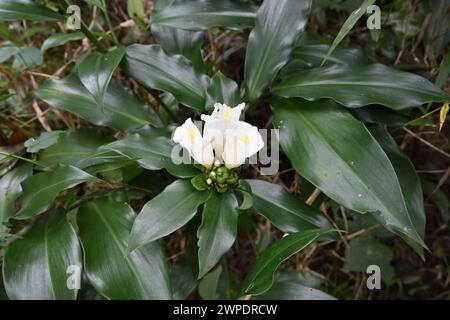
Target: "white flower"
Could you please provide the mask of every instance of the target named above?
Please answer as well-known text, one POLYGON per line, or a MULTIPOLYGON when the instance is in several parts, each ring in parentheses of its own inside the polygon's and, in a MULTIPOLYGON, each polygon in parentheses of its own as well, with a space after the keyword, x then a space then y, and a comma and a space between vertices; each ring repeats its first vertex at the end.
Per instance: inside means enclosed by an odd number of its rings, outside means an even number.
POLYGON ((226 130, 224 151, 222 155, 226 168, 231 169, 237 167, 244 163, 246 158, 248 158, 255 154, 265 146, 257 127, 253 126, 248 123, 242 121, 238 121, 231 127, 226 130))
POLYGON ((245 107, 245 103, 242 103, 237 106, 232 108, 224 104, 216 103, 214 106, 214 110, 211 115, 201 115, 201 119, 205 121, 204 134, 204 138, 212 143, 216 156, 217 157, 221 157, 224 150, 224 141, 226 129, 232 126, 237 122, 238 122, 242 111, 245 107))
POLYGON ((201 115, 201 119, 205 121, 203 136, 194 124, 191 119, 187 119, 184 124, 176 129, 172 140, 177 143, 189 151, 190 155, 198 162, 210 170, 213 163, 220 164, 222 159, 225 163, 225 166, 229 169, 235 168, 243 164, 247 158, 257 153, 265 145, 257 127, 253 126, 248 123, 239 120, 241 113, 245 106, 244 102, 233 108, 223 104, 215 103, 212 115, 201 115))
POLYGON ((177 127, 172 138, 174 142, 179 143, 183 147, 188 150, 192 158, 210 170, 214 161, 214 155, 211 143, 205 140, 201 135, 199 129, 195 125, 189 117, 181 127, 177 127))

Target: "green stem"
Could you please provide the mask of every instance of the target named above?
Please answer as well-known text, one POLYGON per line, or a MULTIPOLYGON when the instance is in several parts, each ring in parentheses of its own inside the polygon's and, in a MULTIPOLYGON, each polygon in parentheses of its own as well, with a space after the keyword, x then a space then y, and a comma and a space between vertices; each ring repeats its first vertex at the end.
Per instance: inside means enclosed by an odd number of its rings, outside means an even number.
MULTIPOLYGON (((83 34, 94 44, 101 53, 105 53, 107 52, 107 48, 97 40, 97 39, 88 28, 84 23, 85 22, 81 21, 81 27, 80 29, 83 34)), ((69 4, 66 0, 59 0, 59 3, 62 7, 65 13, 69 4)))
POLYGON ((102 10, 105 17, 106 22, 114 41, 116 45, 119 45, 119 43, 114 31, 110 18, 107 11, 106 1, 104 0, 102 0, 102 2, 104 10, 102 10))
POLYGON ((82 21, 81 26, 81 31, 97 48, 101 53, 105 53, 107 52, 107 48, 101 43, 97 40, 97 39, 85 25, 82 21))
POLYGON ((48 167, 37 161, 36 161, 26 158, 13 154, 2 152, 0 150, 0 155, 4 155, 5 157, 9 157, 14 158, 25 161, 30 163, 44 168, 48 168, 48 167))

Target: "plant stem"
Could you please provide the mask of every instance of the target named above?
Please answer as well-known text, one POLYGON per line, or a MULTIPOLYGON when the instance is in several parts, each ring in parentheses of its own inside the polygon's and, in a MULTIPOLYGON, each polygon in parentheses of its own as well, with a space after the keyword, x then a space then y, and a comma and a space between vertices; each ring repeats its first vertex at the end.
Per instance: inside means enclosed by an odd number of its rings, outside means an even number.
POLYGON ((81 31, 97 48, 101 53, 105 53, 107 52, 107 48, 101 43, 97 40, 97 39, 85 25, 83 21, 81 24, 81 31))
POLYGON ((30 163, 44 168, 48 168, 48 167, 44 165, 37 161, 36 161, 26 158, 13 154, 2 152, 0 150, 0 155, 2 155, 6 157, 16 158, 17 159, 25 161, 30 163))
MULTIPOLYGON (((81 21, 80 31, 94 44, 101 53, 105 53, 107 52, 107 48, 97 40, 97 39, 88 28, 84 23, 85 22, 81 21)), ((69 5, 70 4, 66 1, 68 0, 59 0, 59 3, 62 7, 64 12, 66 11, 69 5)))
POLYGON ((102 0, 102 2, 104 10, 102 10, 105 17, 106 22, 109 29, 113 38, 113 42, 114 41, 116 45, 119 45, 119 43, 114 31, 114 30, 112 26, 110 18, 107 11, 106 1, 104 0, 102 0))

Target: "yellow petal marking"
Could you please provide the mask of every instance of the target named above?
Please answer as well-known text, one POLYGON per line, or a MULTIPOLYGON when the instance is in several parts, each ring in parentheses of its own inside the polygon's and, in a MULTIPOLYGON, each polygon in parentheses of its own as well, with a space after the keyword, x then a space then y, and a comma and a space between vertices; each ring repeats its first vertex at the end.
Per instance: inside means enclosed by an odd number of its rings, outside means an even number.
POLYGON ((224 115, 225 121, 228 123, 230 119, 232 110, 232 108, 227 106, 226 108, 225 106, 224 115))
POLYGON ((241 136, 240 140, 246 145, 249 143, 249 138, 248 134, 245 134, 241 136))
POLYGON ((190 139, 191 143, 194 143, 195 139, 195 132, 193 128, 188 128, 187 130, 189 141, 190 139))

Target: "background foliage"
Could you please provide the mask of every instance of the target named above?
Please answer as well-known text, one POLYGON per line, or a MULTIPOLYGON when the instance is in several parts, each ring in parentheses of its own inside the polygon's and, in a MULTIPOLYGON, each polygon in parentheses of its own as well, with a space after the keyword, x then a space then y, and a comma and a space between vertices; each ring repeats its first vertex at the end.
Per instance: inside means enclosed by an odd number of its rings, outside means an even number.
POLYGON ((82 30, 68 31, 64 25, 66 1, 3 0, 0 4, 0 253, 3 275, 0 284, 0 297, 14 299, 219 299, 337 299, 449 298, 449 181, 450 171, 447 117, 450 63, 448 23, 450 8, 444 0, 376 1, 381 8, 382 30, 368 30, 364 10, 375 1, 331 0, 296 1, 290 0, 241 0, 73 1, 81 7, 82 30), (279 174, 261 178, 257 166, 246 166, 241 173, 242 179, 234 192, 218 194, 191 180, 201 172, 191 165, 176 166, 170 160, 172 128, 186 118, 211 111, 214 101, 235 105, 242 100, 249 104, 245 120, 261 128, 279 128, 282 153, 279 174), (366 290, 366 268, 373 263, 382 268, 383 290, 366 290), (67 265, 84 265, 80 292, 66 289, 67 265))

